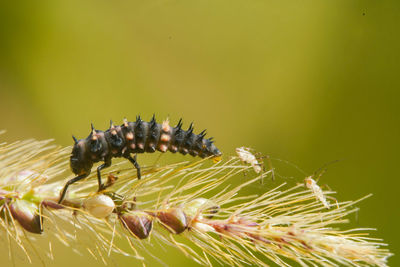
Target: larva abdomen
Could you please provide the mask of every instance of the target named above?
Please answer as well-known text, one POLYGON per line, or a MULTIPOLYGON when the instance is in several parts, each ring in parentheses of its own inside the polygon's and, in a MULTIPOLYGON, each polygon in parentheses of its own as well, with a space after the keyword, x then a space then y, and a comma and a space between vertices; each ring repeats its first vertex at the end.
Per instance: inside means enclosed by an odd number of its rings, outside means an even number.
POLYGON ((128 122, 126 119, 121 126, 115 126, 112 122, 109 129, 104 132, 93 129, 89 136, 76 142, 71 158, 82 163, 82 161, 90 161, 94 162, 103 161, 108 158, 119 157, 126 157, 130 154, 148 153, 152 153, 156 151, 165 152, 170 151, 173 153, 179 152, 185 155, 188 154, 195 156, 205 157, 212 156, 220 156, 221 152, 217 149, 211 140, 205 138, 205 131, 197 135, 193 133, 193 125, 191 124, 187 131, 183 130, 181 121, 174 127, 170 127, 168 119, 161 124, 157 123, 154 117, 148 122, 143 121, 139 116, 135 122, 128 122), (79 151, 73 152, 79 148, 79 151), (86 149, 89 147, 94 149, 86 149))

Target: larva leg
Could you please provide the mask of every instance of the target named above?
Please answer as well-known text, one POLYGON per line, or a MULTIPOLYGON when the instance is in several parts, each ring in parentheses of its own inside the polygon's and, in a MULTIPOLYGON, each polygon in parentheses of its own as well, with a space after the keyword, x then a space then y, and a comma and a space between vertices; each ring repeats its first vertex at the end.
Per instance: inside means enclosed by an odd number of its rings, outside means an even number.
POLYGON ((134 155, 133 159, 131 155, 129 155, 126 157, 134 166, 137 170, 137 175, 138 179, 141 179, 141 173, 139 163, 138 165, 136 158, 137 160, 137 156, 135 153, 135 157, 134 155))
POLYGON ((101 170, 110 166, 111 164, 111 160, 109 159, 107 160, 105 160, 104 164, 100 165, 97 169, 97 175, 99 188, 98 191, 100 191, 104 189, 105 188, 103 184, 102 185, 101 174, 101 170))
POLYGON ((82 179, 87 177, 89 174, 88 172, 87 174, 83 174, 76 177, 68 181, 65 185, 62 191, 60 198, 58 202, 58 204, 61 204, 64 199, 65 196, 68 188, 69 186, 70 185, 82 179))

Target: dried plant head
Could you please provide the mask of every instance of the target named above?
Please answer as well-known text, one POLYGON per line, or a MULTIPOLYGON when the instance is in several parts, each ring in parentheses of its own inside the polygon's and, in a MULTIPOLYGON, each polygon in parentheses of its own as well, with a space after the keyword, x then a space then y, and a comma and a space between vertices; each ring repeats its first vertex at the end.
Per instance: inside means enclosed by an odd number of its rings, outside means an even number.
MULTIPOLYGON (((52 242, 60 242, 80 254, 88 254, 107 265, 115 252, 145 264, 150 257, 162 262, 153 246, 157 243, 177 248, 181 253, 202 265, 274 265, 290 266, 295 262, 303 266, 387 266, 387 259, 391 254, 380 240, 368 236, 370 229, 344 229, 349 214, 356 211, 355 204, 361 200, 340 202, 327 209, 328 203, 319 201, 315 192, 302 185, 290 186, 284 183, 274 188, 260 180, 273 176, 271 171, 250 171, 257 165, 236 156, 226 157, 215 164, 208 159, 181 162, 164 166, 152 166, 143 168, 142 180, 138 180, 130 165, 116 162, 108 171, 107 189, 97 193, 97 181, 94 173, 82 182, 72 185, 62 205, 56 204, 65 181, 72 178, 68 166, 69 147, 65 148, 50 145, 50 141, 27 140, 10 144, 2 143, 0 147, 0 226, 10 251, 9 256, 12 262, 15 248, 22 251, 30 263, 33 255, 43 260, 48 257, 52 258, 52 242), (48 250, 35 247, 34 239, 48 240, 48 250), (254 187, 262 188, 258 194, 249 194, 254 187)), ((323 196, 334 194, 319 188, 323 196)))

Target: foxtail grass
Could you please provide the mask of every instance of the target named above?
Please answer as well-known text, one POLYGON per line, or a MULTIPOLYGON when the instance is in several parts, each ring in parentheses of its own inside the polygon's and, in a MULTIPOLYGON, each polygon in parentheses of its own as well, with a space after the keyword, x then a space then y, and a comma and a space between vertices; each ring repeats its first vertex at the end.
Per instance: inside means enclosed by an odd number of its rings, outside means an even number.
MULTIPOLYGON (((372 229, 367 228, 351 229, 346 228, 349 215, 357 210, 356 205, 361 199, 353 201, 339 201, 333 205, 320 201, 313 191, 303 184, 291 186, 284 183, 274 187, 268 185, 268 178, 272 176, 272 170, 256 172, 253 166, 234 156, 227 156, 216 164, 208 159, 180 162, 163 166, 153 166, 144 168, 141 181, 137 179, 136 173, 129 164, 117 163, 102 172, 103 180, 107 180, 107 189, 97 193, 97 182, 94 171, 86 180, 71 186, 65 200, 61 205, 57 203, 62 188, 67 180, 73 178, 68 165, 70 149, 52 145, 50 141, 27 140, 9 144, 5 143, 0 144, 0 227, 3 240, 9 248, 9 260, 14 261, 15 250, 19 250, 30 263, 34 257, 53 259, 52 244, 49 240, 48 249, 36 248, 33 239, 56 240, 80 254, 90 254, 94 259, 107 265, 115 253, 131 257, 132 262, 145 264, 150 256, 162 261, 153 250, 152 244, 159 243, 173 247, 179 252, 201 265, 233 265, 292 266, 294 262, 302 266, 387 266, 387 259, 391 254, 382 240, 368 236, 372 229), (261 188, 260 193, 252 194, 254 187, 261 188)), ((320 190, 319 194, 332 196, 333 192, 320 190)))

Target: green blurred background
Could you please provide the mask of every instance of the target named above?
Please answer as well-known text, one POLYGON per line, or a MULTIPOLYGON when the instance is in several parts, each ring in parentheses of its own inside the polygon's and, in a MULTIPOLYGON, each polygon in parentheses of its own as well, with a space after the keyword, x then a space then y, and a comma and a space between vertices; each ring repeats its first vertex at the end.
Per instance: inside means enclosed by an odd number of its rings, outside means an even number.
MULTIPOLYGON (((169 115, 173 124, 182 116, 186 126, 193 120, 198 131, 206 128, 226 155, 233 154, 234 148, 243 145, 252 147, 276 159, 286 160, 300 167, 304 172, 294 171, 289 179, 290 165, 277 170, 283 173, 270 187, 284 182, 297 183, 326 163, 335 160, 342 160, 330 166, 319 182, 337 191, 339 200, 357 199, 369 193, 373 196, 359 204, 360 212, 352 217, 352 227, 377 227, 375 236, 384 238, 394 254, 400 249, 398 192, 399 188, 398 161, 400 129, 399 119, 400 1, 271 1, 267 0, 241 1, 59 1, 1 2, 0 10, 0 127, 8 131, 2 138, 11 141, 29 138, 43 139, 54 138, 58 144, 72 145, 71 133, 82 139, 89 133, 91 121, 98 129, 107 129, 109 118, 119 123, 125 116, 132 121, 138 113, 148 120, 154 112, 160 120, 169 115)), ((49 266, 99 265, 92 258, 79 256, 63 245, 54 247, 55 261, 46 261, 49 266)), ((171 249, 166 252, 154 251, 171 266, 193 264, 177 250, 171 249)), ((116 266, 130 266, 139 262, 121 256, 114 256, 116 266)), ((400 261, 392 256, 390 266, 399 266, 400 261)), ((7 267, 7 251, 3 250, 0 254, 7 267)), ((179 156, 167 155, 168 160, 178 160, 179 156)), ((150 258, 149 265, 159 265, 150 258)))

